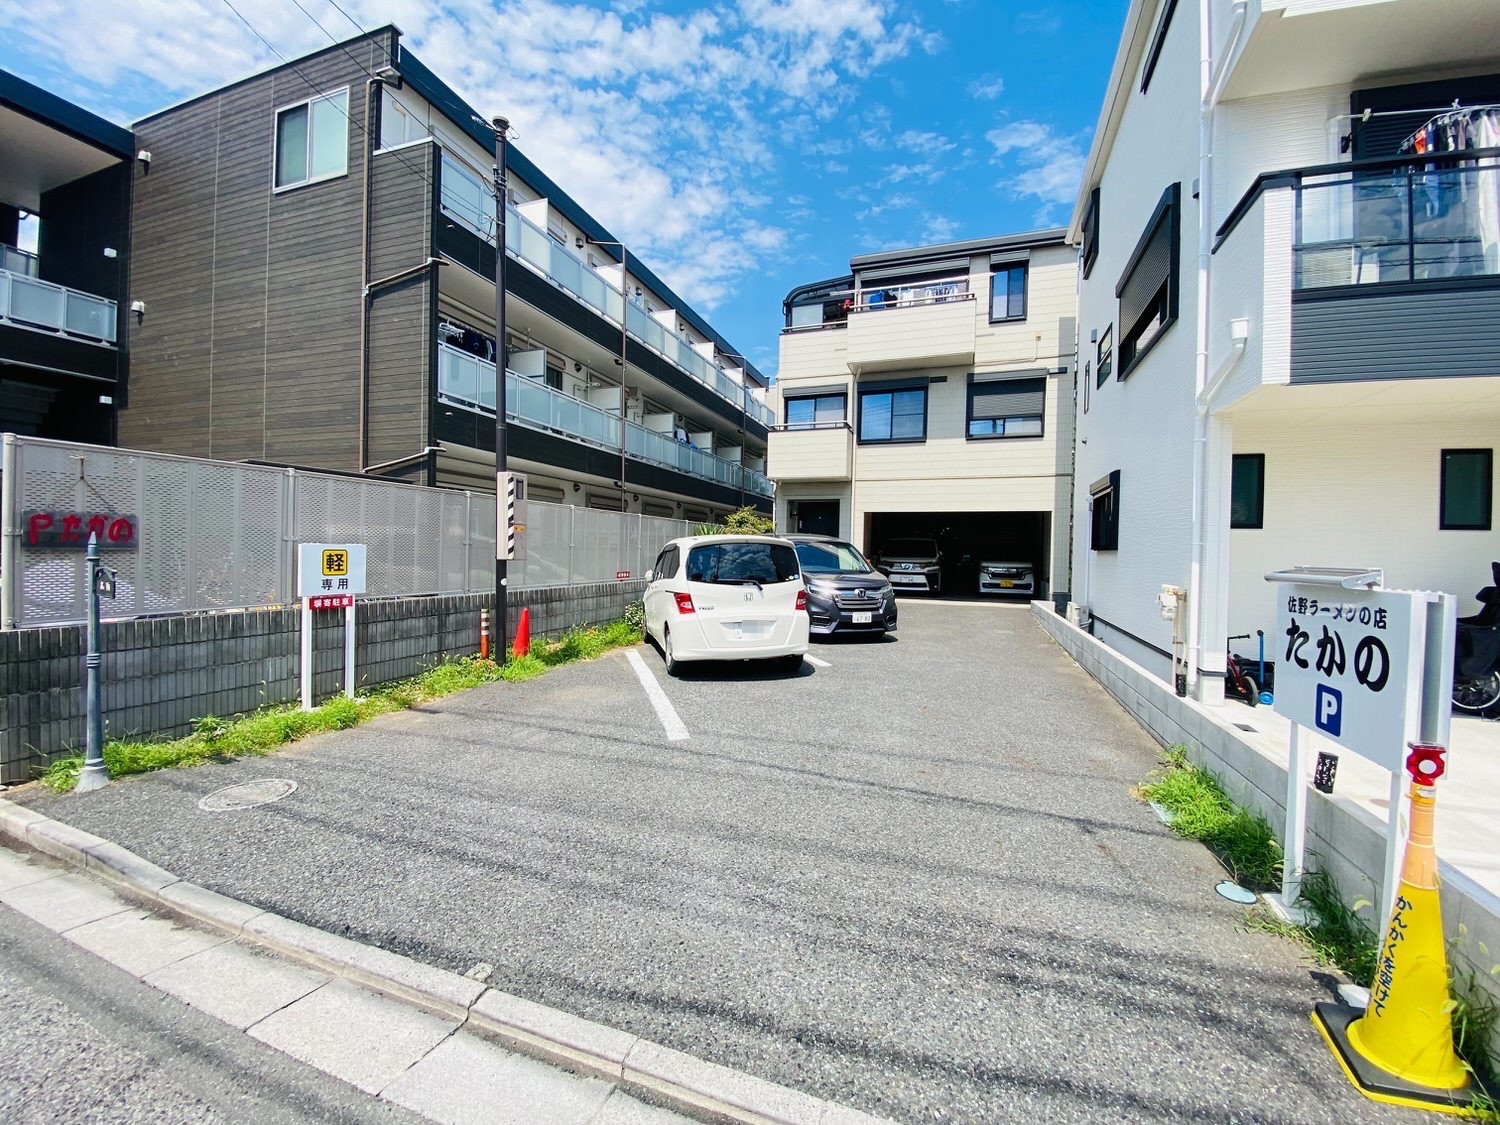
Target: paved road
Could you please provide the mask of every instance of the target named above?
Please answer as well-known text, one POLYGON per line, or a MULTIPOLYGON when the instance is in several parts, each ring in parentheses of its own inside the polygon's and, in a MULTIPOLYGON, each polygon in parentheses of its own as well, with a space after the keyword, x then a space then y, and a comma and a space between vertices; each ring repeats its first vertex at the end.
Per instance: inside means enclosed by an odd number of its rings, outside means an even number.
POLYGON ((1221 872, 1203 847, 1173 838, 1127 791, 1153 768, 1155 745, 1031 620, 1025 607, 905 603, 899 640, 815 647, 826 664, 789 677, 729 666, 667 681, 652 650, 642 650, 691 737, 670 742, 623 652, 522 685, 497 685, 359 729, 316 739, 278 757, 135 778, 83 798, 34 799, 51 814, 118 841, 185 877, 310 923, 462 972, 487 961, 497 986, 823 1096, 907 1121, 1418 1121, 1360 1099, 1347 1085, 1307 1020, 1311 1004, 1329 993, 1290 943, 1242 929, 1241 912, 1211 892, 1221 872), (300 782, 292 797, 251 811, 200 813, 197 798, 232 781, 277 775, 300 782))
POLYGON ((6 1079, 0 1083, 0 1119, 12 1125, 59 1122, 240 1123, 416 1122, 422 1119, 367 1096, 264 1045, 162 993, 6 907, 0 907, 0 1056, 5 1058, 6 1079))

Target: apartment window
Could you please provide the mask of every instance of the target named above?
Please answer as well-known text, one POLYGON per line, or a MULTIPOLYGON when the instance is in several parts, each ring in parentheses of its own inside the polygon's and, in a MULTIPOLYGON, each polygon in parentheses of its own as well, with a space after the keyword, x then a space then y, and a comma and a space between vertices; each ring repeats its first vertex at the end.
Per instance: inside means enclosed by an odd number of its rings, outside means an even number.
POLYGON ((309 100, 277 111, 275 150, 275 187, 279 189, 343 175, 347 172, 348 138, 348 88, 335 93, 320 95, 309 100))
POLYGON ((1177 0, 1166 0, 1151 41, 1143 69, 1140 89, 1142 93, 1146 92, 1163 49, 1166 35, 1177 5, 1177 0))
POLYGON ((1116 287, 1119 309, 1118 323, 1121 329, 1119 379, 1124 380, 1178 316, 1180 184, 1173 183, 1163 194, 1116 287))
POLYGON ((1096 350, 1097 386, 1102 387, 1113 371, 1113 326, 1111 323, 1099 336, 1096 350))
POLYGON ((811 428, 815 426, 842 423, 846 420, 847 396, 842 394, 790 398, 786 400, 786 424, 788 428, 811 428))
POLYGON ((381 148, 392 148, 424 139, 429 135, 427 128, 418 117, 386 90, 383 95, 381 106, 381 148))
POLYGON ((1091 190, 1089 206, 1082 224, 1082 275, 1086 280, 1090 274, 1098 253, 1100 194, 1100 188, 1096 186, 1091 190))
POLYGON ((925 442, 927 394, 926 383, 919 386, 879 387, 859 391, 859 439, 862 443, 897 442, 925 442))
POLYGON ((1493 449, 1456 449, 1441 451, 1440 507, 1440 530, 1471 530, 1490 531, 1492 526, 1493 449))
POLYGON ((1095 551, 1112 551, 1118 549, 1120 482, 1120 470, 1114 470, 1108 476, 1097 481, 1090 487, 1091 533, 1090 547, 1095 551))
POLYGON ((973 382, 972 375, 968 395, 967 437, 971 439, 1034 437, 1042 435, 1046 388, 1046 377, 1010 378, 994 381, 973 382))
POLYGON ((990 321, 1020 320, 1026 317, 1026 291, 1027 269, 1025 264, 992 266, 990 305, 990 321))
POLYGON ((1230 527, 1234 529, 1263 529, 1265 469, 1265 454, 1237 454, 1232 457, 1231 503, 1230 527))

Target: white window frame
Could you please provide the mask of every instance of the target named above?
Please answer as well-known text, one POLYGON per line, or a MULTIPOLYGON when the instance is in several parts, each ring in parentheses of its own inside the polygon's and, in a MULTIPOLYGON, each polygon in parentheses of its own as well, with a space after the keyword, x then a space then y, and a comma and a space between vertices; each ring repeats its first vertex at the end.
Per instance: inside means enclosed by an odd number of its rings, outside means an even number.
POLYGON ((408 105, 392 94, 388 88, 382 87, 381 124, 381 134, 379 152, 395 151, 430 141, 434 139, 429 122, 425 121, 408 105), (385 112, 390 105, 397 107, 407 120, 415 123, 423 132, 422 136, 391 145, 384 144, 385 112))
POLYGON ((274 109, 272 127, 272 172, 273 194, 293 190, 313 184, 348 176, 349 162, 349 138, 352 122, 350 96, 350 86, 345 86, 321 92, 295 102, 280 106, 274 109), (281 117, 288 112, 305 106, 308 111, 308 166, 311 167, 312 117, 312 107, 314 103, 335 99, 341 95, 345 98, 341 115, 345 120, 343 155, 343 168, 336 172, 329 172, 280 185, 276 184, 277 165, 281 117))

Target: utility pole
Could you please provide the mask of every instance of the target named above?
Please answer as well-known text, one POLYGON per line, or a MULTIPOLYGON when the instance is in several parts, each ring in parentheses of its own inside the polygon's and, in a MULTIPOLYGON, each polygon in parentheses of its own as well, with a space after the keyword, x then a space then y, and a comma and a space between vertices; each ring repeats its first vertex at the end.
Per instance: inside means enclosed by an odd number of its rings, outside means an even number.
POLYGON ((507 175, 506 168, 507 118, 497 116, 493 121, 495 140, 494 184, 496 201, 495 320, 496 328, 495 367, 496 377, 494 442, 496 463, 496 541, 495 602, 499 663, 506 664, 509 655, 508 604, 508 538, 509 510, 504 482, 508 467, 507 440, 507 362, 505 300, 507 175))

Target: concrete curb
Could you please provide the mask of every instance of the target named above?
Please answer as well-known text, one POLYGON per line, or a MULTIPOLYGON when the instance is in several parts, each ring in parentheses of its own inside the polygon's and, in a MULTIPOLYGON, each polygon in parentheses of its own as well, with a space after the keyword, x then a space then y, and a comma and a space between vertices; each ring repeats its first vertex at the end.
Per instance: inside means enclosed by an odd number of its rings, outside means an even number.
POLYGON ((170 911, 272 950, 284 956, 423 1009, 456 1019, 522 1053, 566 1069, 597 1075, 631 1093, 700 1120, 766 1125, 894 1125, 887 1120, 695 1057, 654 1042, 483 985, 477 981, 329 933, 187 882, 119 845, 0 798, 0 834, 170 911))

